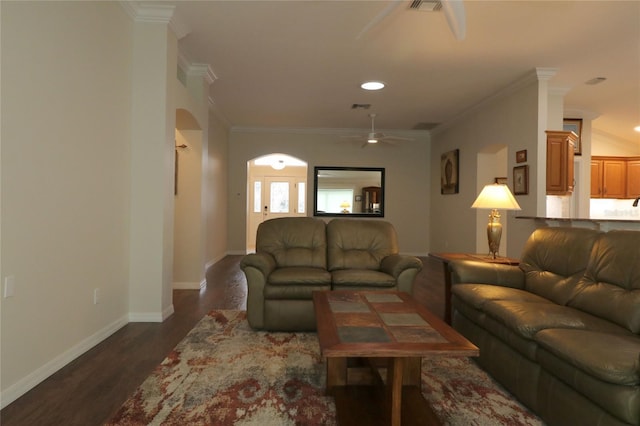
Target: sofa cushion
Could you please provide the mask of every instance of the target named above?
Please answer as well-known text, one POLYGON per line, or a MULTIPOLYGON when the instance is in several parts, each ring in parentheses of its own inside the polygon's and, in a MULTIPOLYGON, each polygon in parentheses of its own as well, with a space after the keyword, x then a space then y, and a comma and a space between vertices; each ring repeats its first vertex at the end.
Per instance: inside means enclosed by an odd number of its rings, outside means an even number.
POLYGON ((331 275, 326 269, 307 267, 289 267, 274 270, 268 277, 268 284, 271 285, 281 286, 288 285, 331 285, 331 275))
POLYGON ((383 288, 388 288, 396 286, 396 281, 394 277, 388 274, 378 271, 363 269, 344 269, 331 272, 333 286, 346 287, 363 287, 374 288, 378 287, 383 288))
POLYGON ((457 284, 452 287, 452 293, 458 298, 477 309, 482 309, 483 305, 489 301, 502 300, 507 300, 524 302, 551 303, 549 300, 526 291, 513 288, 487 284, 457 284))
POLYGON ((616 425, 640 425, 640 387, 610 383, 585 372, 571 363, 540 346, 538 353, 538 362, 542 368, 540 376, 538 394, 542 400, 541 414, 549 416, 550 423, 563 425, 567 424, 616 425), (558 411, 568 411, 566 407, 571 407, 572 416, 558 416, 558 411), (584 401, 579 400, 584 397, 584 401))
POLYGON ((569 301, 569 305, 576 308, 616 323, 635 333, 640 333, 640 231, 610 231, 601 235, 593 248, 591 259, 583 277, 578 284, 578 290, 575 296, 569 301))
POLYGON ((640 385, 640 338, 630 333, 618 334, 601 332, 589 330, 563 329, 547 329, 539 332, 535 335, 535 340, 548 351, 583 371, 606 382, 625 385, 640 385))
POLYGON ((257 253, 264 252, 271 254, 275 260, 278 268, 286 267, 305 266, 317 268, 326 268, 326 223, 318 219, 307 217, 286 217, 267 220, 259 225, 257 232, 257 242, 256 249, 257 253))
POLYGON ((525 289, 561 305, 565 305, 575 294, 577 284, 587 266, 592 248, 600 233, 594 230, 583 228, 550 227, 552 228, 539 228, 532 233, 525 244, 521 258, 520 267, 525 273, 525 289))
POLYGON ((572 308, 551 303, 529 302, 501 300, 487 302, 483 308, 485 313, 503 324, 519 335, 532 340, 537 332, 550 328, 563 328, 586 329, 608 332, 620 333, 622 329, 618 326, 610 322, 572 308))
POLYGON ((360 269, 379 270, 381 266, 381 261, 387 256, 398 253, 397 235, 392 224, 381 220, 363 220, 333 219, 327 226, 327 265, 329 272, 344 269, 360 269))

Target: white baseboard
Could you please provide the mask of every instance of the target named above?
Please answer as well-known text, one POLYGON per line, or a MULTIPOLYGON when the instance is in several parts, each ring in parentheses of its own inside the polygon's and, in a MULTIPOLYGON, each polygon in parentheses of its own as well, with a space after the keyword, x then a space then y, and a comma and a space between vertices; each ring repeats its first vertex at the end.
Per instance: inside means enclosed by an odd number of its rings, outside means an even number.
POLYGON ((174 313, 174 308, 173 303, 167 307, 161 312, 130 312, 128 316, 129 322, 162 322, 174 313))
POLYGON ((92 335, 86 338, 45 364, 14 384, 8 387, 4 392, 0 392, 0 409, 4 408, 46 379, 90 349, 97 345, 124 326, 128 323, 128 317, 125 315, 92 335))
POLYGON ((202 282, 198 283, 199 282, 174 282, 172 286, 173 290, 200 290, 202 287, 202 282))

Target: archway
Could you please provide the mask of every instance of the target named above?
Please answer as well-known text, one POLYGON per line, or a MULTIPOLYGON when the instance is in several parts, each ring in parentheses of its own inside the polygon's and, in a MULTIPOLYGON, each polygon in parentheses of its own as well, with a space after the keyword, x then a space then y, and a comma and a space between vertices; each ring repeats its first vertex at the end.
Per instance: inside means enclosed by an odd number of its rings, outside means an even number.
POLYGON ((308 212, 307 205, 307 195, 308 191, 307 178, 307 163, 297 158, 281 153, 273 153, 247 161, 247 220, 246 227, 247 231, 246 252, 255 252, 256 232, 259 224, 266 220, 278 217, 285 217, 306 216, 308 212))

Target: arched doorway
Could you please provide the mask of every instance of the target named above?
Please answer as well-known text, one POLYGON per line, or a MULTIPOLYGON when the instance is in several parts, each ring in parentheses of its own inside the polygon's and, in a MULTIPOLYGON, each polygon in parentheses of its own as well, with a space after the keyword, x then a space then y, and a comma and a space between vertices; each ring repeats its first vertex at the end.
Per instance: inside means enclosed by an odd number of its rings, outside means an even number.
POLYGON ((281 153, 275 153, 253 159, 247 162, 247 192, 248 196, 247 209, 247 234, 246 249, 247 253, 255 251, 256 237, 256 232, 259 224, 266 220, 279 217, 307 216, 307 163, 297 158, 281 153))

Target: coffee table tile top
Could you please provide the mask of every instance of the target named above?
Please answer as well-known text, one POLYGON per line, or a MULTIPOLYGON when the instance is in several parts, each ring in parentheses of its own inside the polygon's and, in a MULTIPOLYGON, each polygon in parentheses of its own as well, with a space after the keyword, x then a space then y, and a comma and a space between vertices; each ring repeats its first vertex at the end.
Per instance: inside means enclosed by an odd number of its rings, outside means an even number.
POLYGON ((374 343, 379 343, 390 342, 391 340, 383 328, 377 327, 338 327, 338 335, 341 342, 348 343, 365 343, 369 342, 374 343))
POLYGON ((365 299, 371 303, 402 303, 403 301, 398 296, 394 294, 382 293, 379 294, 375 293, 364 294, 365 299))
POLYGON ((408 327, 395 327, 390 329, 397 342, 404 343, 420 342, 429 343, 444 343, 448 341, 438 332, 431 327, 418 328, 408 327))
POLYGON ((429 355, 448 356, 479 356, 478 348, 412 298, 410 294, 394 291, 361 291, 334 290, 313 292, 313 297, 321 352, 324 357, 337 359, 354 357, 377 358, 421 357, 429 355), (362 309, 363 304, 368 310, 362 309))
POLYGON ((338 300, 329 301, 331 312, 370 312, 370 308, 366 304, 362 302, 358 302, 338 300))
POLYGON ((344 344, 371 343, 397 343, 401 344, 408 343, 448 343, 447 339, 418 313, 411 305, 404 300, 395 292, 343 292, 328 292, 326 298, 335 323, 338 341, 344 344))
POLYGON ((380 313, 380 317, 384 323, 389 326, 428 326, 428 324, 419 314, 415 313, 380 313))

